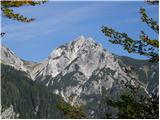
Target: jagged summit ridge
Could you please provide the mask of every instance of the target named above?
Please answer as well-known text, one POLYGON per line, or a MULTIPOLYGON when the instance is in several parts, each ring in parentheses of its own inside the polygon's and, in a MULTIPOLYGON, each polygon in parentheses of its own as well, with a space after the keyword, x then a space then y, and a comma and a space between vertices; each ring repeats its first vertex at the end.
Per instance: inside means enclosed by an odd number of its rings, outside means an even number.
MULTIPOLYGON (((94 94, 97 95, 102 95, 102 89, 106 91, 115 87, 119 87, 120 86, 120 82, 126 83, 132 80, 122 68, 119 63, 119 59, 116 56, 109 52, 104 49, 102 45, 98 44, 91 38, 89 38, 79 37, 79 38, 67 44, 61 46, 54 50, 53 50, 48 59, 38 66, 36 67, 40 67, 34 72, 35 74, 35 79, 38 80, 40 79, 38 77, 42 78, 40 82, 44 82, 46 86, 51 87, 54 93, 57 94, 61 95, 64 99, 65 101, 70 102, 71 102, 71 104, 77 103, 81 103, 81 102, 85 104, 85 101, 83 99, 84 94, 86 96, 94 94), (69 97, 73 96, 74 94, 74 97, 71 101, 69 97), (46 78, 46 76, 50 76, 52 78, 50 79, 46 78), (66 80, 68 84, 66 84, 66 80), (58 88, 55 86, 59 86, 58 88), (114 85, 117 84, 116 86, 114 85)), ((132 84, 137 85, 135 81, 132 81, 132 84)))
POLYGON ((50 75, 54 77, 61 73, 66 74, 71 72, 77 70, 85 75, 86 78, 89 78, 96 69, 100 69, 106 67, 113 69, 115 69, 119 68, 116 60, 113 54, 105 50, 101 44, 97 44, 91 37, 87 38, 83 37, 85 36, 81 36, 66 44, 62 45, 56 49, 53 50, 49 56, 48 59, 44 60, 43 62, 36 65, 35 64, 31 65, 28 64, 26 65, 23 60, 22 60, 9 50, 3 46, 2 47, 2 58, 1 60, 14 66, 19 70, 27 71, 30 75, 32 79, 36 79, 39 76, 43 76, 50 75), (9 53, 9 57, 7 56, 9 53))
POLYGON ((81 36, 78 37, 72 41, 63 45, 62 45, 56 49, 52 51, 52 52, 49 57, 53 57, 57 55, 56 54, 60 53, 65 50, 73 50, 72 53, 75 52, 79 52, 77 51, 81 50, 82 46, 84 48, 85 47, 89 47, 97 44, 96 43, 93 39, 94 38, 88 37, 90 38, 85 38, 85 37, 81 35, 81 36))
POLYGON ((83 73, 87 78, 92 75, 92 72, 97 69, 100 68, 105 67, 107 62, 109 64, 108 67, 114 62, 114 56, 109 52, 105 50, 102 46, 103 45, 98 44, 91 38, 86 38, 83 36, 81 36, 69 43, 61 46, 54 50, 53 50, 48 59, 46 65, 46 61, 43 70, 40 74, 45 75, 52 75, 52 77, 54 77, 60 73, 64 73, 65 74, 67 72, 75 71, 76 68, 73 66, 77 66, 79 71, 83 73), (68 70, 65 69, 67 68, 68 70))

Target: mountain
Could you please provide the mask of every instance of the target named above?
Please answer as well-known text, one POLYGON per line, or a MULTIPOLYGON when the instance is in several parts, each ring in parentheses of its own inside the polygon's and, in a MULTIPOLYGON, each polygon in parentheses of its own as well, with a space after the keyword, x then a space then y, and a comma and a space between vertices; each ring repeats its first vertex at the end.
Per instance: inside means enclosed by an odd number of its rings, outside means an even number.
MULTIPOLYGON (((3 48, 5 46, 2 46, 2 52, 4 54, 2 57, 2 61, 5 64, 14 66, 15 69, 24 71, 30 79, 32 79, 34 83, 44 86, 53 94, 56 94, 62 97, 64 101, 72 105, 84 105, 87 114, 87 118, 102 118, 102 115, 106 115, 105 114, 108 109, 108 106, 102 105, 105 101, 106 98, 111 98, 117 100, 123 92, 128 89, 139 90, 139 93, 147 96, 151 96, 151 94, 158 94, 158 83, 159 85, 158 77, 158 64, 154 63, 150 63, 144 60, 138 60, 123 56, 118 56, 111 53, 105 49, 103 47, 101 44, 97 44, 92 38, 87 38, 80 36, 75 40, 60 46, 51 52, 48 58, 40 63, 35 63, 26 61, 19 58, 8 49, 3 48), (12 63, 12 60, 17 61, 12 63)), ((112 111, 116 110, 110 109, 112 111)))
POLYGON ((25 72, 17 70, 13 67, 8 65, 1 64, 2 69, 1 76, 1 87, 2 85, 1 95, 2 99, 1 100, 1 117, 4 119, 18 119, 16 118, 26 119, 30 118, 31 119, 48 119, 55 118, 59 119, 74 118, 84 118, 85 114, 82 107, 74 106, 72 106, 64 101, 61 96, 54 94, 50 91, 44 86, 36 83, 31 79, 28 76, 25 72))
POLYGON ((30 73, 33 66, 37 64, 38 63, 27 61, 26 61, 18 57, 17 55, 2 44, 1 47, 1 63, 12 66, 13 67, 17 70, 23 71, 29 74, 27 74, 27 75, 32 78, 31 73, 30 73))
POLYGON ((27 71, 27 70, 24 65, 23 61, 18 57, 17 56, 14 52, 10 51, 9 48, 8 48, 3 45, 1 45, 1 62, 9 65, 12 66, 18 70, 27 71))
POLYGON ((28 78, 25 72, 19 71, 10 66, 2 64, 2 70, 1 75, 2 79, 1 84, 2 82, 2 91, 1 95, 2 99, 1 101, 2 105, 2 118, 65 118, 63 112, 58 109, 57 106, 59 102, 62 98, 60 96, 52 94, 52 93, 43 86, 38 84, 35 84, 32 80, 28 78))

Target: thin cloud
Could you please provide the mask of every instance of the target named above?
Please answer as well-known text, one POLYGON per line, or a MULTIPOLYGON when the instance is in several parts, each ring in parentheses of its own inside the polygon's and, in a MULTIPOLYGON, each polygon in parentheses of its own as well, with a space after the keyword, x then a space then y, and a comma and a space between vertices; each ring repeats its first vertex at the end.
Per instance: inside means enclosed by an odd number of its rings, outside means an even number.
MULTIPOLYGON (((3 30, 9 33, 7 37, 12 39, 21 37, 26 38, 36 37, 43 34, 47 34, 47 32, 54 32, 56 29, 57 28, 61 26, 64 27, 68 24, 72 23, 77 23, 81 21, 91 17, 95 15, 90 13, 96 13, 98 9, 102 9, 99 7, 95 7, 88 5, 86 6, 80 7, 70 11, 67 13, 56 16, 45 18, 46 19, 37 20, 29 24, 19 24, 8 25, 4 26, 3 30)), ((90 4, 93 5, 95 4, 90 4)))

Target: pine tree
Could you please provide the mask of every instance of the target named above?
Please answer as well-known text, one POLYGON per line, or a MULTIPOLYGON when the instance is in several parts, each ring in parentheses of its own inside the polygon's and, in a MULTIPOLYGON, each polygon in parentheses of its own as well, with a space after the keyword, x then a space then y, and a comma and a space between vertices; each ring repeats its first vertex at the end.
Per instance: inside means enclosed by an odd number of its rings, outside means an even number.
POLYGON ((8 18, 11 19, 16 20, 21 22, 25 22, 28 23, 34 20, 34 18, 28 18, 18 13, 14 13, 13 9, 10 8, 14 7, 18 7, 31 5, 29 6, 33 6, 38 5, 45 3, 47 1, 36 1, 38 2, 30 0, 17 1, 11 0, 13 1, 1 1, 1 8, 2 14, 3 16, 8 18))
MULTIPOLYGON (((152 62, 158 62, 159 60, 159 43, 158 39, 152 39, 143 31, 141 31, 140 38, 139 40, 135 40, 128 36, 128 34, 119 32, 113 29, 106 26, 103 26, 102 29, 102 31, 106 37, 109 37, 110 39, 109 41, 114 44, 118 44, 122 46, 123 46, 124 50, 127 50, 129 54, 130 53, 136 53, 145 56, 149 57, 149 60, 152 62)), ((154 20, 148 16, 145 9, 144 8, 140 8, 140 10, 141 18, 142 22, 146 23, 155 33, 159 34, 159 27, 158 22, 154 20)), ((159 1, 149 0, 151 1, 148 1, 146 2, 152 5, 159 5, 159 1)))
MULTIPOLYGON (((33 6, 42 4, 46 2, 46 0, 41 1, 25 0, 22 1, 18 0, 9 0, 11 1, 2 0, 1 3, 1 10, 2 16, 7 18, 10 19, 15 20, 21 22, 29 23, 35 20, 34 18, 28 18, 18 13, 15 13, 12 8, 15 7, 20 8, 18 7, 27 6, 33 6)), ((0 33, 1 34, 1 38, 2 37, 6 34, 3 32, 0 33)))
MULTIPOLYGON (((116 101, 109 99, 106 100, 108 105, 119 110, 118 111, 117 117, 121 119, 136 119, 140 118, 143 119, 158 119, 159 117, 159 98, 158 96, 153 94, 149 97, 143 96, 144 95, 138 96, 137 97, 137 92, 135 92, 131 89, 129 89, 127 93, 123 93, 120 97, 120 99, 116 101)), ((111 28, 104 26, 102 27, 102 31, 107 37, 111 38, 109 41, 114 44, 118 44, 123 46, 124 50, 126 50, 130 53, 136 53, 144 56, 148 56, 149 57, 149 61, 154 62, 159 62, 159 43, 158 39, 152 39, 147 35, 146 35, 144 31, 141 31, 140 38, 140 40, 135 40, 130 37, 125 33, 118 32, 115 30, 111 28)), ((144 8, 140 8, 141 20, 149 26, 155 33, 159 34, 159 26, 157 22, 148 16, 145 9, 144 8)), ((159 5, 159 1, 153 0, 148 0, 147 3, 151 5, 159 5)), ((113 114, 111 113, 106 113, 109 114, 113 114)))
MULTIPOLYGON (((130 90, 128 91, 130 92, 123 93, 120 97, 120 99, 116 101, 109 99, 107 99, 107 103, 109 107, 110 106, 118 109, 117 118, 120 119, 158 119, 159 117, 159 97, 154 95, 150 96, 152 97, 147 97, 142 95, 138 96, 130 90)), ((111 113, 106 113, 109 114, 113 114, 111 113)))

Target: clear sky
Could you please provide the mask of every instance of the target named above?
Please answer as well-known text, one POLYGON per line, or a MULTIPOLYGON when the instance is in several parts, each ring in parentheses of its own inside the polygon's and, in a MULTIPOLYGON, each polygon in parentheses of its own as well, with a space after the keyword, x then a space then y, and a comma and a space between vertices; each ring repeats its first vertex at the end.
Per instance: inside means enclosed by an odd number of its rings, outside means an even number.
POLYGON ((55 2, 51 1, 42 5, 36 6, 26 6, 13 9, 17 12, 29 17, 32 17, 36 19, 33 23, 23 23, 11 20, 5 19, 7 18, 2 17, 2 30, 7 34, 2 38, 2 43, 8 47, 13 51, 20 57, 23 59, 33 61, 41 61, 48 57, 52 50, 60 45, 73 40, 82 34, 86 37, 91 37, 97 42, 102 44, 109 51, 118 55, 124 55, 139 59, 145 59, 145 57, 133 54, 129 54, 123 50, 121 46, 114 45, 108 42, 106 38, 101 31, 102 24, 113 28, 121 32, 126 32, 130 36, 135 39, 139 38, 140 31, 143 30, 149 35, 153 38, 159 37, 144 23, 142 23, 140 19, 139 8, 142 7, 146 8, 148 15, 157 20, 158 20, 158 6, 154 5, 149 5, 142 1, 141 2, 135 1, 130 2, 124 1, 119 2, 115 1, 98 2, 55 2))

